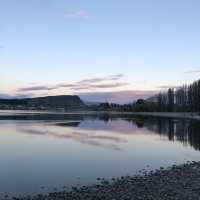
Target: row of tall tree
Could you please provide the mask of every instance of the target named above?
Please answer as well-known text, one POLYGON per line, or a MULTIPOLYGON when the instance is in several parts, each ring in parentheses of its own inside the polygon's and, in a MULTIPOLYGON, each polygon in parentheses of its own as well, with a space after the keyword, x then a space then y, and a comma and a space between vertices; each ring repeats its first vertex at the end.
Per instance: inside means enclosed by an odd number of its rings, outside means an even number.
POLYGON ((182 87, 178 88, 169 88, 167 92, 158 94, 157 97, 157 111, 166 112, 175 112, 173 111, 180 112, 200 112, 200 80, 198 80, 189 85, 183 85, 182 87))
POLYGON ((165 92, 161 92, 158 94, 146 100, 143 99, 139 99, 131 104, 126 104, 122 105, 111 103, 105 102, 107 103, 102 103, 99 105, 90 106, 87 108, 91 110, 108 111, 117 111, 138 112, 200 112, 200 80, 198 80, 189 85, 183 85, 182 87, 174 88, 170 88, 165 92))

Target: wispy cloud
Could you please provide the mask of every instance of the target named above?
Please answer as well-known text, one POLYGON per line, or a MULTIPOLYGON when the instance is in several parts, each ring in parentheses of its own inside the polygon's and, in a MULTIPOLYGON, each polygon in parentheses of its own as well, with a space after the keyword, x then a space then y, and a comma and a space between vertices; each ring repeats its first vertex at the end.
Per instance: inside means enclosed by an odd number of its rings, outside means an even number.
POLYGON ((88 19, 89 17, 88 13, 87 12, 87 11, 82 9, 82 10, 71 12, 67 12, 64 14, 65 18, 70 19, 88 19))
POLYGON ((93 78, 89 79, 85 79, 78 82, 78 83, 82 84, 83 83, 89 83, 87 84, 92 83, 96 83, 106 81, 116 81, 120 79, 125 75, 121 74, 115 74, 117 75, 113 75, 104 77, 93 78))
POLYGON ((0 45, 0 49, 5 48, 5 47, 6 46, 0 45))
POLYGON ((105 84, 89 85, 89 87, 88 85, 89 89, 105 88, 115 88, 124 86, 129 85, 128 83, 124 82, 119 82, 115 83, 105 84))
POLYGON ((119 80, 124 76, 121 74, 115 74, 117 75, 113 75, 104 77, 99 77, 88 79, 84 79, 80 81, 73 83, 65 83, 59 84, 52 86, 41 85, 37 86, 30 86, 21 88, 17 90, 17 92, 44 91, 49 91, 58 89, 62 88, 66 88, 70 90, 88 90, 103 89, 116 88, 128 85, 128 83, 124 82, 119 82, 119 80))
POLYGON ((187 74, 194 74, 198 73, 199 75, 200 71, 200 70, 191 70, 184 72, 187 74))
POLYGON ((17 91, 20 92, 34 91, 39 91, 46 90, 50 90, 50 87, 44 86, 31 86, 33 87, 29 87, 21 88, 17 91))

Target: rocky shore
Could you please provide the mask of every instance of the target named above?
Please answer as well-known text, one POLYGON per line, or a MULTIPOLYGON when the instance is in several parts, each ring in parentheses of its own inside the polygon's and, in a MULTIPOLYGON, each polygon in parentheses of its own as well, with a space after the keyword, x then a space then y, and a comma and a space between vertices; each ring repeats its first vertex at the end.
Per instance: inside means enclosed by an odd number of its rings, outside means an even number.
POLYGON ((174 165, 168 169, 160 168, 159 170, 147 172, 144 172, 138 175, 132 176, 128 176, 110 180, 110 181, 103 179, 98 179, 100 183, 96 185, 88 186, 84 186, 80 188, 75 187, 68 191, 55 192, 44 195, 38 195, 33 197, 27 196, 28 197, 12 198, 15 200, 200 200, 200 162, 190 162, 178 166, 174 165))

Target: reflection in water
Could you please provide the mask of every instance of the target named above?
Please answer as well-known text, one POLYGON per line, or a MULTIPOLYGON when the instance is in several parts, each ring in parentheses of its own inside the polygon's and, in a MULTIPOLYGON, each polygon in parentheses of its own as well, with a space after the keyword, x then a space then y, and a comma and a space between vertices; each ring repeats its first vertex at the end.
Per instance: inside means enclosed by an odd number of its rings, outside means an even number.
POLYGON ((196 150, 200 150, 200 126, 199 122, 195 121, 179 120, 179 121, 171 119, 165 120, 165 122, 158 119, 157 125, 158 123, 158 127, 157 131, 162 135, 166 135, 170 141, 179 141, 183 144, 187 146, 189 146, 188 145, 192 147, 196 150))
POLYGON ((176 141, 180 142, 185 146, 191 146, 196 150, 200 150, 200 124, 198 121, 186 120, 180 120, 169 118, 146 118, 142 117, 138 118, 127 118, 121 119, 107 115, 100 115, 102 116, 90 117, 86 117, 79 121, 69 121, 63 122, 51 123, 51 125, 60 127, 64 129, 52 129, 52 126, 46 126, 45 128, 40 126, 34 125, 29 126, 29 128, 20 126, 20 132, 37 135, 46 135, 51 136, 62 139, 71 139, 77 142, 84 144, 117 150, 122 150, 118 144, 123 143, 128 143, 127 139, 123 136, 132 134, 136 134, 140 132, 147 134, 159 134, 163 139, 166 138, 170 141, 176 141), (143 130, 148 130, 151 132, 146 132, 143 130), (72 130, 70 127, 77 128, 72 130), (107 142, 111 142, 108 145, 107 142), (142 129, 139 131, 137 130, 142 129))
POLYGON ((79 184, 94 184, 97 177, 102 177, 109 178, 123 176, 128 174, 132 174, 148 165, 153 169, 159 168, 161 166, 169 166, 175 163, 181 163, 187 160, 200 160, 200 152, 195 150, 200 150, 200 125, 197 121, 180 120, 160 118, 130 118, 127 116, 111 116, 107 115, 95 116, 77 116, 67 117, 63 116, 58 118, 50 116, 34 116, 28 117, 29 120, 8 120, 0 121, 0 159, 1 163, 0 174, 0 192, 12 192, 20 194, 25 193, 41 193, 40 187, 45 186, 49 192, 54 187, 62 185, 69 186, 79 184), (194 148, 187 148, 188 145, 194 148), (179 140, 183 145, 180 145, 179 140))
POLYGON ((130 122, 130 121, 134 124, 136 124, 138 128, 146 128, 152 132, 160 134, 160 136, 166 138, 170 141, 176 141, 180 142, 185 146, 190 146, 194 148, 196 150, 200 150, 200 122, 195 120, 184 120, 186 119, 179 120, 171 118, 146 118, 143 118, 139 119, 125 119, 130 122))
POLYGON ((110 134, 111 135, 105 134, 106 133, 100 131, 94 132, 94 130, 77 130, 75 131, 69 128, 70 126, 73 127, 75 125, 79 126, 80 122, 69 122, 62 123, 57 123, 54 125, 58 126, 62 126, 60 127, 64 129, 53 129, 52 126, 48 126, 48 125, 44 127, 39 126, 30 124, 28 128, 27 129, 27 124, 24 128, 23 126, 18 127, 18 131, 21 133, 37 135, 44 135, 54 137, 60 139, 70 139, 72 140, 80 143, 104 148, 111 149, 119 151, 122 150, 118 144, 127 142, 127 140, 123 138, 116 135, 110 134))
POLYGON ((62 126, 71 127, 75 127, 79 126, 80 122, 81 121, 74 121, 70 122, 66 122, 68 123, 64 122, 57 123, 54 125, 62 126))

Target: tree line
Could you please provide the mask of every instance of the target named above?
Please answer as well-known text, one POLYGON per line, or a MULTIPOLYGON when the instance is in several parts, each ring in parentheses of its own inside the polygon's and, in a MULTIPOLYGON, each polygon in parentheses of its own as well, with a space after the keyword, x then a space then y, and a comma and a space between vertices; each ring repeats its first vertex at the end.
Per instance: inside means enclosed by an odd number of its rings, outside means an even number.
POLYGON ((182 87, 174 88, 170 88, 165 92, 161 92, 158 94, 150 98, 145 100, 143 99, 139 99, 131 104, 126 104, 122 105, 111 103, 103 103, 99 105, 92 109, 98 110, 115 111, 121 111, 142 112, 200 112, 200 80, 199 80, 187 85, 183 85, 182 87))
POLYGON ((183 85, 182 87, 176 88, 169 88, 167 92, 163 93, 159 93, 157 96, 157 111, 164 112, 200 112, 200 80, 196 81, 191 84, 187 85, 183 85))

